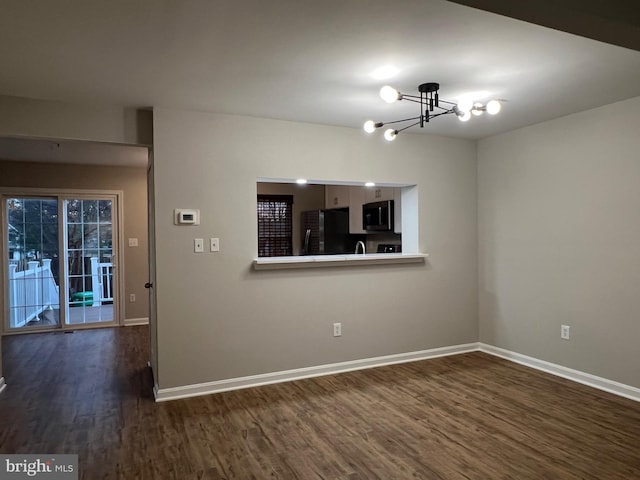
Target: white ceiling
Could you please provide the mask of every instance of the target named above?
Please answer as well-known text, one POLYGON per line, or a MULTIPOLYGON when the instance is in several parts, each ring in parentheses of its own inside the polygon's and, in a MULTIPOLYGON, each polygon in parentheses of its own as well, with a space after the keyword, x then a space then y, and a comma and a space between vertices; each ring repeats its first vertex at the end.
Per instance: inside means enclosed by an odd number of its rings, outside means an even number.
POLYGON ((74 102, 142 107, 155 106, 239 114, 359 128, 366 118, 385 121, 418 115, 415 103, 384 104, 377 93, 386 82, 406 93, 414 93, 421 82, 440 82, 440 97, 449 101, 466 92, 487 91, 490 97, 507 99, 500 116, 475 118, 465 124, 450 116, 432 121, 423 131, 464 138, 480 138, 640 95, 640 53, 441 0, 322 0, 167 1, 151 0, 122 1, 2 0, 0 22, 0 94, 74 102), (400 70, 396 78, 383 81, 372 78, 370 72, 389 63, 400 70))

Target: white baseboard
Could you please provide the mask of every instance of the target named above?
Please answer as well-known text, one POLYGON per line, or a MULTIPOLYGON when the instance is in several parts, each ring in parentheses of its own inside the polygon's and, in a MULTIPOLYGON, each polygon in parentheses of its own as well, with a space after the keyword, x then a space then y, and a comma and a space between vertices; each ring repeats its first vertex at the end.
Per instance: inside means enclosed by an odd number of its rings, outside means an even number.
POLYGON ((4 377, 0 377, 0 394, 5 389, 7 385, 6 384, 4 377))
POLYGON ((447 347, 443 347, 420 351, 364 359, 276 372, 222 380, 198 384, 160 389, 156 384, 154 387, 154 395, 157 402, 210 394, 265 385, 291 381, 370 368, 416 361, 471 352, 478 350, 478 343, 473 343, 447 347))
POLYGON ((640 402, 640 389, 604 378, 548 362, 483 343, 478 343, 478 349, 483 352, 493 355, 548 373, 567 379, 601 390, 640 402))
POLYGON ((159 388, 155 378, 155 375, 151 361, 150 360, 147 362, 147 366, 151 371, 153 386, 152 390, 153 392, 154 398, 157 398, 158 387, 159 388))
POLYGON ((137 318, 125 319, 123 325, 126 326, 148 325, 149 321, 148 317, 140 317, 142 318, 137 318))
POLYGON ((548 362, 483 343, 466 344, 357 360, 290 370, 222 380, 198 384, 159 389, 158 384, 154 384, 153 391, 156 402, 166 401, 272 384, 383 366, 479 351, 489 354, 607 392, 640 402, 640 389, 604 378, 548 362))

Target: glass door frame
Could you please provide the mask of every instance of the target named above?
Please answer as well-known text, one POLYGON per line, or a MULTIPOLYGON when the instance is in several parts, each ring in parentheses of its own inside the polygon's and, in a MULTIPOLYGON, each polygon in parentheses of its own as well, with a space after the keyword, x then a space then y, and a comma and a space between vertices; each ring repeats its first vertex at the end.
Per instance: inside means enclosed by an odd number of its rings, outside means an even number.
POLYGON ((0 251, 3 260, 0 264, 0 311, 2 315, 2 335, 8 335, 35 332, 66 331, 117 326, 123 324, 124 314, 124 257, 123 253, 124 235, 122 226, 123 212, 123 192, 118 190, 57 189, 0 187, 0 197, 2 205, 0 209, 0 222, 2 222, 2 234, 0 238, 0 251), (55 198, 58 202, 58 225, 59 273, 60 324, 14 328, 10 328, 9 292, 8 277, 9 273, 8 258, 8 224, 6 200, 13 197, 26 198, 55 198), (113 276, 113 321, 84 324, 67 324, 67 311, 69 302, 67 290, 68 274, 66 225, 64 201, 73 199, 100 199, 113 201, 112 208, 113 243, 112 248, 113 276))
MULTIPOLYGON (((94 193, 88 194, 63 195, 59 197, 62 205, 64 249, 62 253, 64 268, 64 278, 65 302, 63 307, 65 312, 63 326, 67 329, 86 328, 98 326, 114 326, 118 324, 117 306, 121 296, 115 293, 119 291, 119 278, 118 243, 116 239, 118 235, 118 229, 117 199, 115 195, 101 193, 101 194, 94 193), (75 277, 70 270, 68 241, 69 237, 69 226, 67 204, 71 200, 92 201, 112 201, 111 212, 112 242, 111 249, 113 309, 113 316, 112 320, 86 323, 70 323, 71 311, 77 313, 82 310, 83 317, 88 313, 86 305, 81 302, 80 308, 72 310, 69 295, 70 280, 75 277)), ((87 277, 91 276, 93 284, 100 275, 93 271, 91 275, 82 272, 81 277, 85 282, 87 277)), ((102 309, 102 305, 96 306, 95 302, 100 300, 92 297, 89 309, 98 308, 102 309)), ((98 251, 100 239, 96 238, 98 242, 95 248, 98 251)), ((85 225, 84 221, 75 225, 85 225)), ((82 256, 80 258, 83 262, 86 257, 82 256)), ((93 288, 94 296, 97 289, 93 288)), ((99 225, 99 218, 95 219, 99 225)), ((62 279, 60 288, 62 289, 62 279)), ((84 245, 82 251, 84 252, 84 245)))
POLYGON ((11 333, 45 331, 53 330, 54 331, 60 330, 63 319, 62 314, 64 298, 63 291, 59 288, 64 276, 63 269, 61 248, 63 247, 61 235, 60 200, 56 195, 38 194, 31 192, 24 194, 5 194, 4 191, 0 197, 2 205, 0 217, 2 222, 2 253, 3 257, 2 266, 2 282, 6 283, 2 300, 3 310, 3 316, 5 320, 3 323, 3 333, 11 333), (16 198, 22 200, 40 201, 45 200, 52 200, 56 202, 57 226, 58 281, 58 323, 46 325, 26 325, 18 327, 11 327, 11 307, 9 277, 10 266, 9 257, 9 234, 8 229, 9 225, 8 202, 10 198, 16 198))

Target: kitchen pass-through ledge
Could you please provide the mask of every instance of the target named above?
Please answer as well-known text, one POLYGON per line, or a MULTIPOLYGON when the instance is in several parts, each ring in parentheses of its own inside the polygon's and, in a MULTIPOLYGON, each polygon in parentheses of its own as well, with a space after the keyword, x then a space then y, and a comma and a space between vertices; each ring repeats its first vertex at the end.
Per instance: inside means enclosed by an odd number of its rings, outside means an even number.
POLYGON ((424 263, 429 254, 418 253, 414 254, 396 253, 385 253, 383 254, 356 254, 334 255, 304 256, 268 257, 261 257, 254 260, 254 269, 257 270, 329 267, 356 266, 361 265, 399 264, 410 263, 424 263))

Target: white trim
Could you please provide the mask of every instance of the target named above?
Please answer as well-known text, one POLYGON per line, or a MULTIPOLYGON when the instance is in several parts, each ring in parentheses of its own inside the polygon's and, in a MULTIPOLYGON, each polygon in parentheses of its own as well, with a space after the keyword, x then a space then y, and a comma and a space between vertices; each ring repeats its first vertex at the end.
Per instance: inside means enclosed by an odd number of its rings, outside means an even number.
POLYGON ((153 369, 153 365, 150 359, 147 363, 148 368, 151 370, 153 385, 152 389, 154 397, 155 398, 157 399, 158 393, 159 388, 157 383, 155 380, 155 374, 153 369))
POLYGON ((149 321, 149 317, 142 317, 138 318, 124 319, 123 325, 126 326, 148 325, 149 321))
POLYGON ((423 360, 440 357, 472 352, 478 349, 477 343, 466 344, 432 349, 350 361, 303 368, 216 381, 198 384, 160 389, 156 384, 153 390, 156 402, 158 402, 222 392, 296 380, 340 373, 383 366, 423 360))
POLYGON ((166 401, 260 386, 352 371, 410 362, 479 351, 535 369, 626 398, 640 402, 640 388, 631 386, 548 362, 490 345, 479 342, 466 344, 357 360, 236 378, 222 380, 198 384, 160 389, 154 381, 153 392, 156 402, 166 401))
POLYGON ((6 387, 6 383, 4 377, 0 377, 0 393, 4 392, 3 391, 6 387))
MULTIPOLYGON (((117 223, 113 221, 113 208, 112 211, 112 229, 114 224, 117 229, 118 234, 117 243, 117 248, 115 253, 112 245, 112 253, 114 253, 117 259, 117 263, 112 271, 117 274, 118 284, 118 294, 114 301, 114 313, 116 308, 118 312, 118 318, 113 320, 125 319, 125 281, 126 277, 125 270, 125 264, 124 221, 124 190, 119 190, 115 197, 115 201, 117 205, 117 223)), ((112 294, 115 295, 115 290, 112 294)))
POLYGON ((19 195, 50 196, 62 196, 85 195, 91 195, 97 192, 101 195, 115 195, 122 194, 123 190, 101 189, 84 189, 45 187, 0 187, 0 194, 12 196, 19 195))
POLYGON ((323 267, 337 267, 367 265, 396 264, 413 263, 425 263, 429 255, 422 253, 411 254, 405 253, 392 254, 394 253, 380 254, 359 254, 306 256, 272 257, 261 257, 253 260, 253 265, 255 270, 304 268, 323 267))
POLYGON ((494 346, 482 343, 478 343, 478 349, 483 352, 548 373, 607 392, 640 402, 640 388, 627 385, 604 378, 541 360, 494 346))

